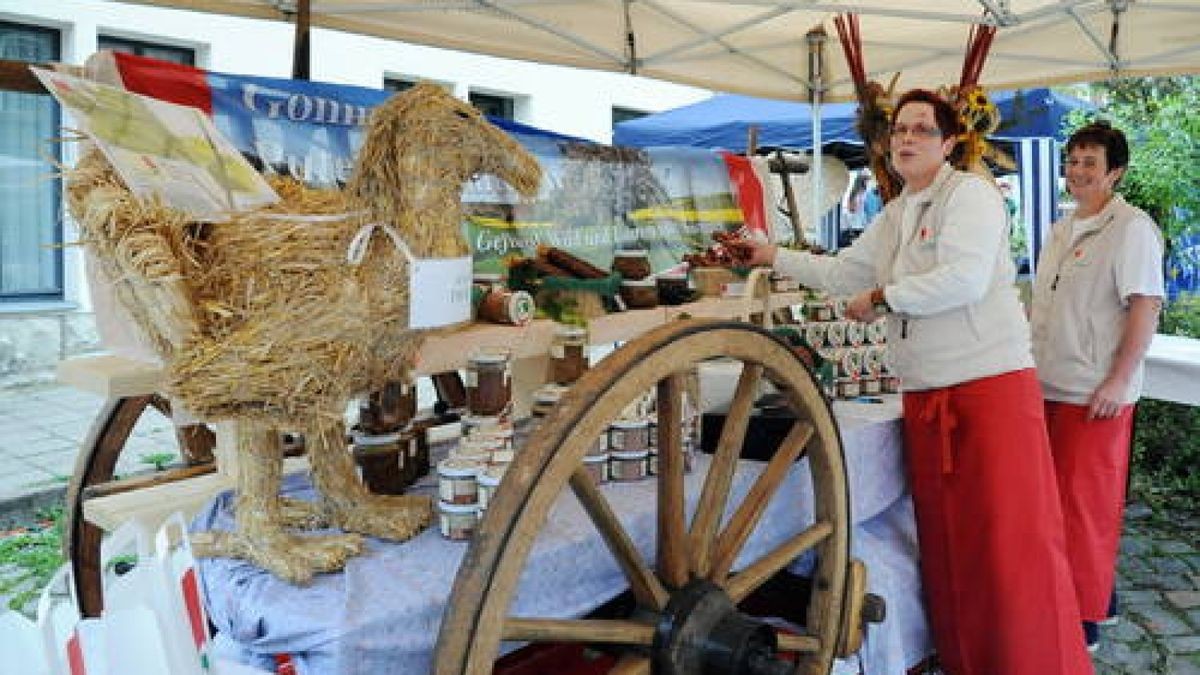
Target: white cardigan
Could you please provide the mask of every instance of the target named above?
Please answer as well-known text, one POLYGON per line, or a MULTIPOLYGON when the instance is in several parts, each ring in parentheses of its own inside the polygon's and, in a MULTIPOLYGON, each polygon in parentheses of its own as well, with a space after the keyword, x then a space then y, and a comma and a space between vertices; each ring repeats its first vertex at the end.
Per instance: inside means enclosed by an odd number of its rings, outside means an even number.
POLYGON ((1032 367, 1029 329, 1015 286, 1015 268, 1009 255, 1007 214, 1000 192, 981 178, 943 165, 931 186, 913 195, 907 189, 889 204, 853 245, 832 257, 779 249, 774 267, 806 285, 838 294, 850 294, 881 285, 892 312, 888 317, 888 349, 894 371, 902 378, 904 389, 912 391, 938 388, 1032 367))
MULTIPOLYGON (((1082 232, 1074 233, 1074 217, 1056 223, 1050 241, 1040 256, 1033 293, 1032 318, 1034 354, 1046 399, 1084 405, 1108 374, 1126 328, 1129 295, 1165 296, 1162 272, 1163 238, 1151 217, 1116 195, 1082 232)), ((1143 363, 1139 362, 1122 397, 1125 403, 1134 403, 1140 395, 1143 378, 1143 363)))

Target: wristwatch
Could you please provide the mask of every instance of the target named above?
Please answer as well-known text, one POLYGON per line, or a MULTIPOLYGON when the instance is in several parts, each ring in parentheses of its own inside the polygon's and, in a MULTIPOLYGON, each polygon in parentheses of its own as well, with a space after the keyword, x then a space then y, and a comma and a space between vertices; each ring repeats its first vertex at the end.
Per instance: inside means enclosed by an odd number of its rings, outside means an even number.
POLYGON ((870 298, 873 310, 878 314, 886 314, 892 311, 888 303, 882 287, 876 287, 871 291, 870 298))

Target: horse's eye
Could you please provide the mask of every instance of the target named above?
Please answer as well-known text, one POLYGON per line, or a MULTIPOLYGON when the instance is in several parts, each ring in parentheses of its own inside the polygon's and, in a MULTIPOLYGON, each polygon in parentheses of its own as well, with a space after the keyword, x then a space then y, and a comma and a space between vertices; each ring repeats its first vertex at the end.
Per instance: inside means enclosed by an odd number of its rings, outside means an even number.
POLYGON ((465 112, 463 111, 454 111, 456 115, 463 119, 469 119, 470 116, 465 112))

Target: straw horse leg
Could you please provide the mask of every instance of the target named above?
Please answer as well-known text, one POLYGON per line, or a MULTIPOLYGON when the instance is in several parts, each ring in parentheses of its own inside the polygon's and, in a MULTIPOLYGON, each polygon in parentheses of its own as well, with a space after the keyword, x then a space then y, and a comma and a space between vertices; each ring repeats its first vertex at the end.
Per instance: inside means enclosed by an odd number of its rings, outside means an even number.
POLYGON ((247 422, 239 425, 238 446, 240 469, 236 510, 237 530, 232 533, 203 533, 192 538, 198 554, 206 556, 221 556, 247 559, 283 579, 296 584, 307 584, 314 574, 340 570, 350 557, 361 553, 363 544, 361 536, 354 534, 298 536, 285 531, 286 521, 285 510, 297 517, 320 515, 290 499, 286 505, 278 496, 282 472, 282 448, 277 441, 277 430, 273 427, 247 422))
POLYGON ((310 460, 314 482, 324 501, 323 506, 331 525, 348 532, 356 532, 388 540, 403 541, 414 536, 430 523, 432 516, 432 502, 427 496, 411 495, 392 496, 371 494, 358 477, 351 454, 344 449, 344 425, 340 422, 318 422, 308 430, 310 460))

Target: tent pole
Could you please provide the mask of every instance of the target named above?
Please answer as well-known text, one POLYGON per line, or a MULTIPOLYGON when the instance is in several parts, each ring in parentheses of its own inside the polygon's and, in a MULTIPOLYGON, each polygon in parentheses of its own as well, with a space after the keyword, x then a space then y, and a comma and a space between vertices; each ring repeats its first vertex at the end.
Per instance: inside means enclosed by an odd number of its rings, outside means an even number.
POLYGON ((295 30, 292 79, 309 80, 311 75, 310 24, 310 0, 296 0, 295 30))
MULTIPOLYGON (((808 32, 805 37, 808 47, 808 76, 811 110, 812 138, 813 145, 811 154, 812 162, 809 170, 812 184, 810 224, 817 236, 821 237, 822 227, 822 134, 821 109, 823 82, 823 46, 826 40, 826 34, 821 26, 808 32)), ((837 237, 825 233, 825 247, 829 250, 835 250, 837 246, 837 237)), ((803 232, 797 232, 797 243, 804 241, 803 232)))

